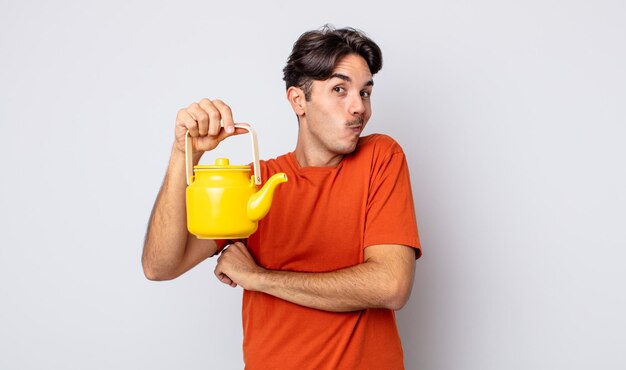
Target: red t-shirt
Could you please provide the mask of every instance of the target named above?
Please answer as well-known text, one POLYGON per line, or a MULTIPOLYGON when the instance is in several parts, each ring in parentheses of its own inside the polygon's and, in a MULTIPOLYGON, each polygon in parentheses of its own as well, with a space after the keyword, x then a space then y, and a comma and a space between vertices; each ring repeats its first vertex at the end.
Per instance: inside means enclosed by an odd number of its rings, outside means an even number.
MULTIPOLYGON (((273 173, 286 172, 289 181, 277 187, 272 205, 267 216, 259 222, 258 230, 248 238, 247 247, 257 263, 266 269, 306 272, 328 272, 364 263, 364 247, 380 244, 400 244, 415 248, 417 259, 421 255, 408 170, 404 153, 399 145, 388 136, 376 134, 361 138, 355 152, 344 157, 337 167, 300 167, 293 152, 261 163, 262 178, 266 181, 273 173)), ((301 306, 260 292, 244 291, 242 311, 244 336, 243 346, 246 369, 316 370, 331 369, 403 369, 403 354, 393 311, 384 309, 372 309, 343 313, 328 312, 301 306)))

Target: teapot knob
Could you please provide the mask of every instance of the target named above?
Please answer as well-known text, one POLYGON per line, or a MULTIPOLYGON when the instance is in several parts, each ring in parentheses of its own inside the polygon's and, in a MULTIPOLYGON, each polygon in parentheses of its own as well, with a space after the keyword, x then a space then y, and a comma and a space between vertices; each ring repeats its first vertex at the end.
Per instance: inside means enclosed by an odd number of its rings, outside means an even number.
POLYGON ((215 165, 218 166, 229 166, 229 159, 227 158, 217 158, 215 162, 215 165))

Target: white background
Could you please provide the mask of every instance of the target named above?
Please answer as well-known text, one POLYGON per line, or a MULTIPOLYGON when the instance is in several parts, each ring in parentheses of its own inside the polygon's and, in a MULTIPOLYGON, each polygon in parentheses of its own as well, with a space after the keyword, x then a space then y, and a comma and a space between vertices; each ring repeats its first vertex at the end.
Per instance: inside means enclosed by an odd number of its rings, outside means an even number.
MULTIPOLYGON (((156 1, 0 1, 0 369, 241 369, 240 290, 220 285, 212 275, 214 260, 209 260, 175 281, 156 283, 143 278, 140 257, 146 223, 167 165, 177 110, 204 97, 221 98, 230 104, 238 121, 253 123, 258 132, 262 157, 273 157, 294 149, 297 125, 283 92, 282 69, 294 41, 303 32, 327 23, 363 29, 383 48, 384 68, 375 78, 374 115, 365 133, 384 132, 399 140, 408 156, 424 255, 418 262, 411 301, 397 314, 408 369, 450 370, 523 369, 626 369, 625 271, 626 245, 625 103, 626 99, 626 7, 622 1, 355 1, 266 2, 156 1)), ((248 138, 233 138, 203 163, 223 154, 236 163, 249 163, 248 138)))

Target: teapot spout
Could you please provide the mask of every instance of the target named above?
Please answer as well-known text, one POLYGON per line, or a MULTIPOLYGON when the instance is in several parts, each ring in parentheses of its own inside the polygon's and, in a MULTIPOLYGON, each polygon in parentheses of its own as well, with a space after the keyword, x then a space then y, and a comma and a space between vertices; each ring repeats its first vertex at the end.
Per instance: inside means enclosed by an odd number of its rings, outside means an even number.
POLYGON ((282 173, 277 173, 270 177, 263 187, 257 192, 251 195, 248 201, 247 208, 247 215, 251 221, 257 221, 264 217, 269 211, 272 201, 274 192, 277 186, 282 183, 287 182, 287 174, 280 172, 282 173))

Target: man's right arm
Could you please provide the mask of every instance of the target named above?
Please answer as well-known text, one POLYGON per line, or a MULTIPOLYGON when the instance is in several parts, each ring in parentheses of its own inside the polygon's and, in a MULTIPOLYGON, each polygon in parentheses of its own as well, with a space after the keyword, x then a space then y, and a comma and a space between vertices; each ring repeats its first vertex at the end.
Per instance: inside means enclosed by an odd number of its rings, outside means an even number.
POLYGON ((151 280, 167 280, 174 279, 217 252, 217 246, 214 240, 201 240, 190 234, 187 229, 186 220, 185 191, 186 187, 185 154, 173 147, 167 172, 152 211, 145 239, 142 260, 142 264, 145 276, 151 280))
POLYGON ((188 131, 192 141, 194 165, 198 163, 202 154, 215 148, 223 140, 232 135, 246 133, 244 129, 236 129, 231 110, 223 101, 203 99, 179 111, 176 118, 175 139, 166 175, 154 205, 151 215, 144 243, 142 262, 144 273, 149 280, 165 280, 174 279, 217 252, 217 245, 215 241, 198 239, 187 231, 186 203, 185 137, 188 131))

